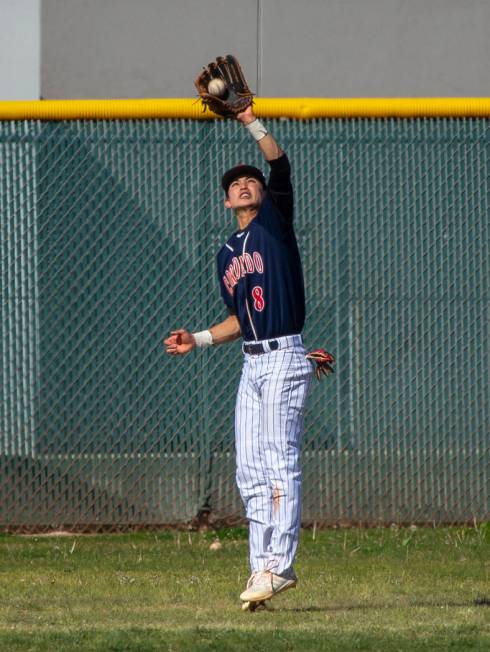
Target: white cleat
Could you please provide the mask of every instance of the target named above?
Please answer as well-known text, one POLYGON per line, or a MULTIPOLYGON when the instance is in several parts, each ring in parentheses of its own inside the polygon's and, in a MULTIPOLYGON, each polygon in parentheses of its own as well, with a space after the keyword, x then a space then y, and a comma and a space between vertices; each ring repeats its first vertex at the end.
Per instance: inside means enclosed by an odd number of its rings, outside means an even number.
POLYGON ((243 603, 259 603, 270 599, 275 595, 288 589, 296 587, 297 581, 297 577, 291 569, 289 572, 283 575, 278 575, 270 571, 264 571, 252 574, 247 584, 247 589, 239 596, 243 603))
MULTIPOLYGON (((242 602, 241 609, 244 611, 256 612, 255 611, 271 610, 273 608, 267 604, 265 600, 253 601, 247 600, 242 602)), ((247 590, 252 586, 258 575, 260 575, 261 571, 254 571, 251 575, 247 582, 247 590)))

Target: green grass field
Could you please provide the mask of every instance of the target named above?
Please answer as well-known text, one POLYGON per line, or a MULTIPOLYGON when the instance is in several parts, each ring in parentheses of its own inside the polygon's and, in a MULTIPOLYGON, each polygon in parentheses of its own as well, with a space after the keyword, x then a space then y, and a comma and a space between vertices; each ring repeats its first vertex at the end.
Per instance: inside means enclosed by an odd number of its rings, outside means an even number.
POLYGON ((348 651, 358 650, 389 651, 490 650, 490 525, 462 528, 398 528, 358 530, 303 531, 296 569, 300 579, 299 587, 273 599, 274 611, 242 613, 238 597, 248 576, 246 530, 222 530, 218 533, 170 532, 123 535, 53 537, 0 535, 0 651, 24 650, 185 651, 348 651), (218 550, 210 550, 210 545, 218 535, 223 546, 218 550))

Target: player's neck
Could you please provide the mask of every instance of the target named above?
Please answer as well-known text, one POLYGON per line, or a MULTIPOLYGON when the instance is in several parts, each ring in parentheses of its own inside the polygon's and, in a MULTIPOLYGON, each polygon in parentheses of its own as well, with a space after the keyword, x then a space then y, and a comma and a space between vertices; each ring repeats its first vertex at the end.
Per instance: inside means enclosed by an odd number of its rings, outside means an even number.
POLYGON ((255 218, 259 211, 255 208, 244 208, 242 209, 237 209, 235 214, 237 219, 238 225, 240 230, 244 230, 251 222, 255 218))

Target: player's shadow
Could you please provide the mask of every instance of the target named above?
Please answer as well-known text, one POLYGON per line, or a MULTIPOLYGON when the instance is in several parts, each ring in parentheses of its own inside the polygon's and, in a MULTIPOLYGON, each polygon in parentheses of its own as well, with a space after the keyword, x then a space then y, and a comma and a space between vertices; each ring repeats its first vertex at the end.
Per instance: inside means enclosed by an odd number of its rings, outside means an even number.
POLYGON ((277 609, 283 612, 299 613, 330 612, 353 611, 362 611, 382 609, 397 609, 405 607, 447 607, 452 608, 475 607, 490 607, 490 597, 483 597, 472 600, 464 601, 424 601, 416 600, 401 604, 393 603, 384 604, 378 603, 363 603, 344 605, 339 604, 328 606, 322 606, 288 607, 277 609))

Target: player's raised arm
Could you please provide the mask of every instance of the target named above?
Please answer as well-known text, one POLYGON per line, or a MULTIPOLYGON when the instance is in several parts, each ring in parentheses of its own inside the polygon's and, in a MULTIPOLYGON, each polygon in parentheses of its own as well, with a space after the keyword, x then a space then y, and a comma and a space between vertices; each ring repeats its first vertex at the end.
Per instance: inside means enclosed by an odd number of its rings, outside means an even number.
POLYGON ((270 196, 279 209, 285 224, 291 224, 293 217, 293 207, 294 203, 290 164, 287 156, 275 139, 268 131, 264 124, 255 116, 252 106, 248 106, 244 111, 237 114, 236 119, 242 123, 256 141, 265 159, 270 167, 270 174, 267 185, 270 196))
POLYGON ((266 160, 268 161, 272 161, 281 157, 284 153, 280 146, 253 112, 253 107, 249 106, 242 112, 237 114, 236 119, 244 125, 255 139, 266 160))
POLYGON ((224 321, 204 331, 192 333, 185 329, 178 329, 171 332, 168 338, 164 340, 167 353, 173 355, 182 355, 188 353, 196 348, 202 348, 213 345, 221 344, 235 340, 240 337, 240 326, 236 315, 229 315, 224 321))

